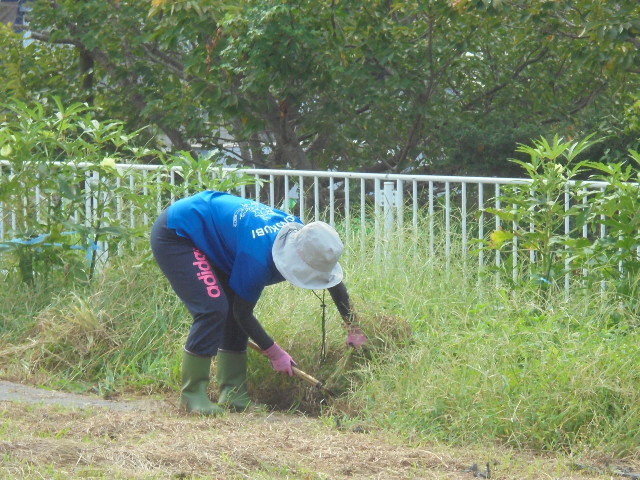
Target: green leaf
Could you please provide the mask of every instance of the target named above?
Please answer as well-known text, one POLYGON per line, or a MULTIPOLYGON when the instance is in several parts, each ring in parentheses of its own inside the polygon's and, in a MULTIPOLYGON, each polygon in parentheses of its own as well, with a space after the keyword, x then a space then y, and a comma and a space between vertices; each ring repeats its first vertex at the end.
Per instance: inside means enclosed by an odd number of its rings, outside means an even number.
POLYGON ((494 230, 490 236, 491 244, 492 248, 499 249, 505 244, 503 243, 510 242, 515 237, 514 233, 506 230, 494 230))

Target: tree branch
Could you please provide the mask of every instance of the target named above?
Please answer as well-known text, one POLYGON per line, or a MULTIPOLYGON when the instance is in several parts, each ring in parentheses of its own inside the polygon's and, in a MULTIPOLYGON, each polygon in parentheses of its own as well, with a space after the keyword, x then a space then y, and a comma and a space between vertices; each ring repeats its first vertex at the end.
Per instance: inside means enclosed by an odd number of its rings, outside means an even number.
POLYGON ((480 94, 462 106, 463 110, 468 110, 483 99, 492 97, 499 91, 505 88, 512 81, 519 77, 523 70, 527 67, 542 60, 549 51, 546 47, 541 50, 539 54, 534 57, 524 61, 515 68, 508 81, 498 84, 487 91, 480 94))
MULTIPOLYGON (((91 51, 94 59, 111 75, 114 80, 118 78, 117 82, 128 97, 137 110, 141 111, 146 108, 147 103, 142 95, 131 88, 127 79, 120 76, 118 68, 108 57, 106 53, 97 48, 91 51)), ((180 150, 191 151, 193 150, 189 142, 185 141, 182 135, 178 129, 168 125, 163 120, 161 116, 157 115, 148 118, 153 122, 164 132, 176 148, 180 150)))
MULTIPOLYGON (((572 115, 584 109, 593 103, 598 96, 608 87, 608 82, 604 82, 596 88, 587 95, 578 100, 575 105, 568 113, 568 115, 572 115)), ((548 124, 556 122, 562 120, 559 116, 542 121, 542 124, 548 124)))
POLYGON ((161 51, 155 46, 150 44, 144 43, 142 47, 152 62, 160 64, 185 81, 186 77, 183 64, 178 60, 161 51))
POLYGON ((626 41, 632 44, 638 49, 640 49, 640 39, 634 36, 630 36, 630 37, 626 39, 626 41))
POLYGON ((77 40, 69 38, 58 39, 54 40, 52 39, 50 34, 42 32, 34 31, 30 31, 30 38, 34 40, 41 41, 47 43, 59 45, 69 45, 74 46, 78 48, 82 48, 83 44, 77 40))

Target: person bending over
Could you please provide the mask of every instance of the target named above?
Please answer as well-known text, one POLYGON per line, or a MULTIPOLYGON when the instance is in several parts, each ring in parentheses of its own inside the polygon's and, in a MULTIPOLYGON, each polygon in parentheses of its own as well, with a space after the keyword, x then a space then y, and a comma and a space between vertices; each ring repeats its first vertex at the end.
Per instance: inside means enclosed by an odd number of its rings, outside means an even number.
POLYGON ((328 289, 347 329, 347 345, 356 348, 364 346, 368 339, 356 320, 343 279, 343 270, 339 262, 344 247, 339 235, 331 226, 323 222, 302 223, 296 216, 254 201, 223 192, 207 190, 179 200, 163 211, 154 222, 151 233, 151 246, 156 262, 193 318, 182 356, 182 383, 180 403, 187 411, 208 415, 220 414, 227 409, 241 411, 253 406, 246 387, 248 338, 252 339, 269 359, 275 370, 292 376, 295 361, 265 330, 253 313, 254 309, 266 286, 286 281, 305 289, 328 289), (208 396, 211 362, 217 356, 217 381, 220 394, 217 405, 208 396))

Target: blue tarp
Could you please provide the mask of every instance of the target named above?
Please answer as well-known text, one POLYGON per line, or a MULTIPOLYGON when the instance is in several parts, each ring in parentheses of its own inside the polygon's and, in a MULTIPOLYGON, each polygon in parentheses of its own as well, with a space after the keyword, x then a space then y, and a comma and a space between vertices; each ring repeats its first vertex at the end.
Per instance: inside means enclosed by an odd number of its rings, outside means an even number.
MULTIPOLYGON (((45 247, 62 247, 66 245, 58 242, 45 242, 52 235, 49 233, 44 234, 29 239, 15 238, 3 243, 8 243, 33 246, 34 245, 39 245, 45 247)), ((91 261, 94 252, 99 250, 98 245, 89 238, 89 248, 79 245, 73 245, 68 248, 76 250, 86 250, 87 252, 86 257, 87 261, 91 261)), ((62 235, 75 235, 77 232, 62 232, 62 235)))

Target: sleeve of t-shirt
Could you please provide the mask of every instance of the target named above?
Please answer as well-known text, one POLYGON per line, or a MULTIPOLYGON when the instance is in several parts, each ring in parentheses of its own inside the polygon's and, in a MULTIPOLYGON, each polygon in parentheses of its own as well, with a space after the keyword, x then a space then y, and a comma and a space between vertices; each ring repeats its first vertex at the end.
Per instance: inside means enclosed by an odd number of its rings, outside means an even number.
POLYGON ((351 319, 352 314, 350 300, 347 289, 343 282, 341 282, 335 286, 328 289, 331 296, 339 312, 343 319, 351 319))
POLYGON ((249 302, 236 295, 232 308, 236 321, 242 329, 262 350, 266 350, 274 344, 274 340, 270 337, 253 313, 255 303, 249 302))
POLYGON ((236 256, 230 277, 229 284, 236 294, 243 298, 245 301, 256 303, 260 297, 265 287, 268 283, 271 277, 271 272, 261 260, 252 256, 249 252, 240 251, 236 256))

